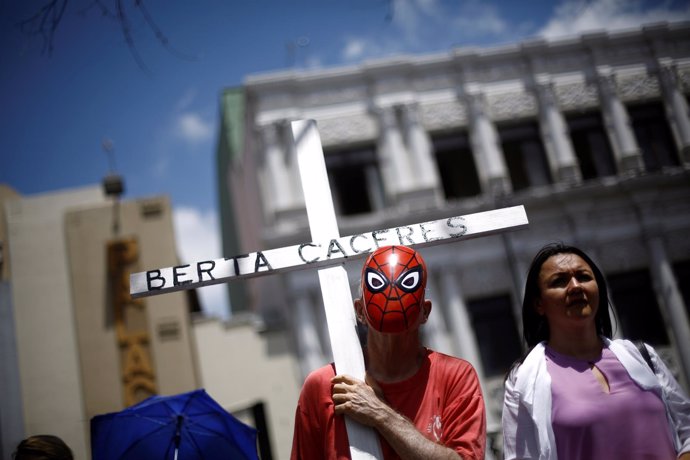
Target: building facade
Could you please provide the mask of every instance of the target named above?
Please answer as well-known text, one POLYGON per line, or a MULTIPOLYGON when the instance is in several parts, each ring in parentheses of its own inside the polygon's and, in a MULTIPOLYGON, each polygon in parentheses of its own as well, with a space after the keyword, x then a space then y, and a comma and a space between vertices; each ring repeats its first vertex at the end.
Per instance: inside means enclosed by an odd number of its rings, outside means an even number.
MULTIPOLYGON (((523 350, 520 327, 521 296, 528 266, 537 249, 547 242, 562 241, 580 246, 594 258, 608 276, 616 336, 645 340, 658 348, 686 388, 690 380, 690 152, 690 24, 659 24, 614 33, 600 32, 556 41, 534 40, 490 49, 457 49, 438 55, 390 58, 338 69, 280 72, 247 77, 243 86, 223 93, 221 134, 218 153, 221 213, 225 256, 310 241, 303 196, 289 129, 292 119, 316 119, 342 236, 515 205, 525 205, 530 224, 526 229, 422 250, 430 271, 428 294, 435 307, 423 332, 428 346, 469 360, 478 369, 487 401, 490 445, 498 456, 503 375, 523 350)), ((289 329, 303 375, 332 359, 316 274, 305 270, 230 285, 233 311, 260 311, 266 324, 289 329)), ((346 263, 355 296, 362 259, 346 263)))
POLYGON ((188 296, 183 293, 134 303, 129 297, 128 273, 146 266, 163 266, 177 263, 170 204, 166 197, 119 202, 108 199, 98 185, 25 197, 15 193, 0 193, 3 229, 0 234, 3 250, 3 287, 0 307, 3 315, 1 330, 3 361, 0 380, 3 384, 0 400, 1 429, 0 446, 4 458, 8 458, 22 437, 38 434, 53 434, 65 439, 77 458, 90 459, 89 422, 94 415, 118 411, 153 394, 173 394, 196 389, 199 385, 188 296))
POLYGON ((288 459, 290 453, 294 407, 300 384, 299 369, 288 345, 286 331, 261 328, 253 315, 236 315, 228 322, 202 317, 195 291, 186 291, 134 300, 129 296, 129 273, 154 268, 179 265, 170 200, 165 196, 119 201, 108 198, 99 185, 24 197, 6 185, 0 185, 0 363, 0 457, 9 458, 20 440, 34 434, 55 434, 64 439, 79 459, 90 459, 90 419, 96 415, 119 411, 154 394, 169 395, 204 388, 221 406, 258 431, 258 447, 263 459, 288 459))

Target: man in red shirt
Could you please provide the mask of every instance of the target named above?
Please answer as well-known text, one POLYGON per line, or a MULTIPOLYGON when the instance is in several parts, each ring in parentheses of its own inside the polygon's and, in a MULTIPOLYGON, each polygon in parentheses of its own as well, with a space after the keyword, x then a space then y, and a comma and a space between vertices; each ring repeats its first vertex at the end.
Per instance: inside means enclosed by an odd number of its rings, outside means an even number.
POLYGON ((419 329, 427 320, 432 303, 424 298, 427 274, 426 266, 419 253, 405 246, 387 246, 375 250, 365 262, 362 274, 362 297, 353 302, 358 320, 367 325, 367 343, 363 350, 366 368, 366 383, 346 375, 336 375, 333 363, 310 373, 303 386, 297 406, 291 460, 350 459, 349 445, 343 415, 377 430, 384 459, 484 459, 486 434, 485 406, 476 372, 468 362, 425 348, 421 343, 419 329))

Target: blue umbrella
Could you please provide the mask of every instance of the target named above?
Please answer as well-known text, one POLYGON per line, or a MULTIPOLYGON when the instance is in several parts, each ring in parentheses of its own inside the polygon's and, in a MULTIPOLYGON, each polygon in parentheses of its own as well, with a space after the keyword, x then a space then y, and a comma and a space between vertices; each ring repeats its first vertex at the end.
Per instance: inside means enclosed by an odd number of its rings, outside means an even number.
POLYGON ((240 422, 226 411, 203 390, 199 390, 172 396, 154 396, 119 412, 95 416, 91 420, 91 447, 93 460, 219 460, 237 459, 258 460, 256 444, 256 430, 240 422))

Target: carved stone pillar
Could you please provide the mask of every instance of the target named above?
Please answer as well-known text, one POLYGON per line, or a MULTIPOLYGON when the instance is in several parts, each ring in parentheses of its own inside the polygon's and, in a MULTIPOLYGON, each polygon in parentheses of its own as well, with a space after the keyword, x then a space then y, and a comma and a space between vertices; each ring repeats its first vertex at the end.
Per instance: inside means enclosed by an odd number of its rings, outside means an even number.
POLYGON ((465 99, 469 109, 470 131, 470 139, 474 156, 483 190, 495 195, 503 194, 511 191, 511 187, 507 168, 499 144, 499 140, 496 128, 493 122, 486 113, 484 97, 480 92, 466 93, 465 99))
POLYGON ((410 156, 417 188, 421 189, 432 190, 438 189, 440 184, 437 170, 433 155, 432 148, 429 136, 423 127, 419 118, 419 106, 416 104, 409 104, 401 107, 401 115, 404 135, 410 156))
MULTIPOLYGON (((485 381, 477 339, 473 330, 466 304, 458 283, 454 270, 450 269, 444 271, 440 277, 441 290, 445 301, 445 305, 449 323, 452 327, 452 334, 456 349, 455 355, 469 362, 474 366, 483 388, 485 389, 485 381)), ((493 412, 487 409, 487 426, 495 426, 500 423, 500 420, 496 420, 493 412)))
POLYGON ((429 347, 437 351, 454 356, 453 343, 447 325, 445 318, 447 317, 446 311, 446 305, 436 296, 432 294, 438 292, 435 273, 429 272, 427 282, 427 299, 432 300, 432 310, 427 322, 423 328, 425 340, 429 347))
POLYGON ((297 353, 299 357, 302 374, 305 378, 308 373, 321 366, 326 362, 319 338, 315 312, 313 303, 307 291, 302 291, 297 294, 294 302, 295 308, 295 314, 293 330, 296 339, 297 353))
POLYGON ((656 291, 661 295, 663 300, 662 304, 675 339, 686 382, 690 382, 690 324, 681 294, 670 264, 662 238, 658 236, 652 236, 647 241, 651 262, 651 271, 656 291))
POLYGON ((659 64, 658 72, 659 80, 668 118, 675 141, 681 155, 681 160, 686 163, 690 163, 690 120, 688 103, 679 86, 675 66, 659 64))
POLYGON ((539 107, 540 129, 543 141, 546 148, 551 165, 551 169, 558 181, 566 183, 578 183, 582 181, 582 177, 577 158, 575 154, 564 117, 560 111, 553 93, 553 86, 551 82, 535 83, 535 90, 539 107))
POLYGON ((398 202, 401 196, 414 189, 414 177, 408 155, 398 124, 396 115, 393 108, 388 107, 375 110, 379 123, 379 139, 378 152, 381 170, 384 180, 384 187, 392 202, 398 202))
POLYGON ((263 155, 263 169, 264 183, 262 184, 264 192, 264 198, 267 202, 268 208, 277 213, 288 208, 291 203, 291 182, 289 178, 286 157, 286 153, 281 142, 281 138, 278 125, 274 124, 270 124, 260 128, 260 134, 262 143, 263 155))
POLYGON ((460 290, 454 269, 444 270, 440 277, 441 290, 445 302, 446 312, 448 316, 448 320, 451 326, 456 350, 456 355, 472 363, 477 368, 477 372, 481 375, 483 374, 481 367, 481 358, 474 331, 471 326, 471 324, 465 301, 460 290))
POLYGON ((638 172, 643 170, 644 164, 627 111, 617 94, 614 75, 598 73, 596 80, 604 119, 607 125, 607 131, 612 144, 619 172, 638 172))

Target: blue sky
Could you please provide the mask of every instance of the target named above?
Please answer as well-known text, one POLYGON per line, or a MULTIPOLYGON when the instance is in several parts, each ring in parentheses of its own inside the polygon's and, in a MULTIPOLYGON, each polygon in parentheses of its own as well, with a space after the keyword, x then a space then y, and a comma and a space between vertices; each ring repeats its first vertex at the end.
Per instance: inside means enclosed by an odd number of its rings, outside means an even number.
MULTIPOLYGON (((574 35, 588 30, 629 28, 656 21, 690 20, 690 1, 591 0, 529 1, 497 0, 203 0, 193 1, 143 0, 148 12, 168 39, 169 48, 162 45, 133 1, 122 1, 142 68, 126 43, 118 22, 98 9, 97 2, 113 10, 117 0, 69 0, 54 37, 52 53, 45 53, 42 37, 23 34, 17 24, 30 16, 47 1, 0 0, 0 181, 27 195, 98 184, 111 166, 102 147, 104 139, 112 141, 116 170, 125 177, 125 199, 167 194, 173 203, 179 256, 186 262, 221 256, 214 166, 220 95, 224 88, 241 85, 247 75, 287 69, 326 68, 397 54, 437 53, 461 46, 492 46, 538 36, 549 38, 574 35)), ((221 286, 200 289, 205 310, 225 315, 227 303, 221 286)))

